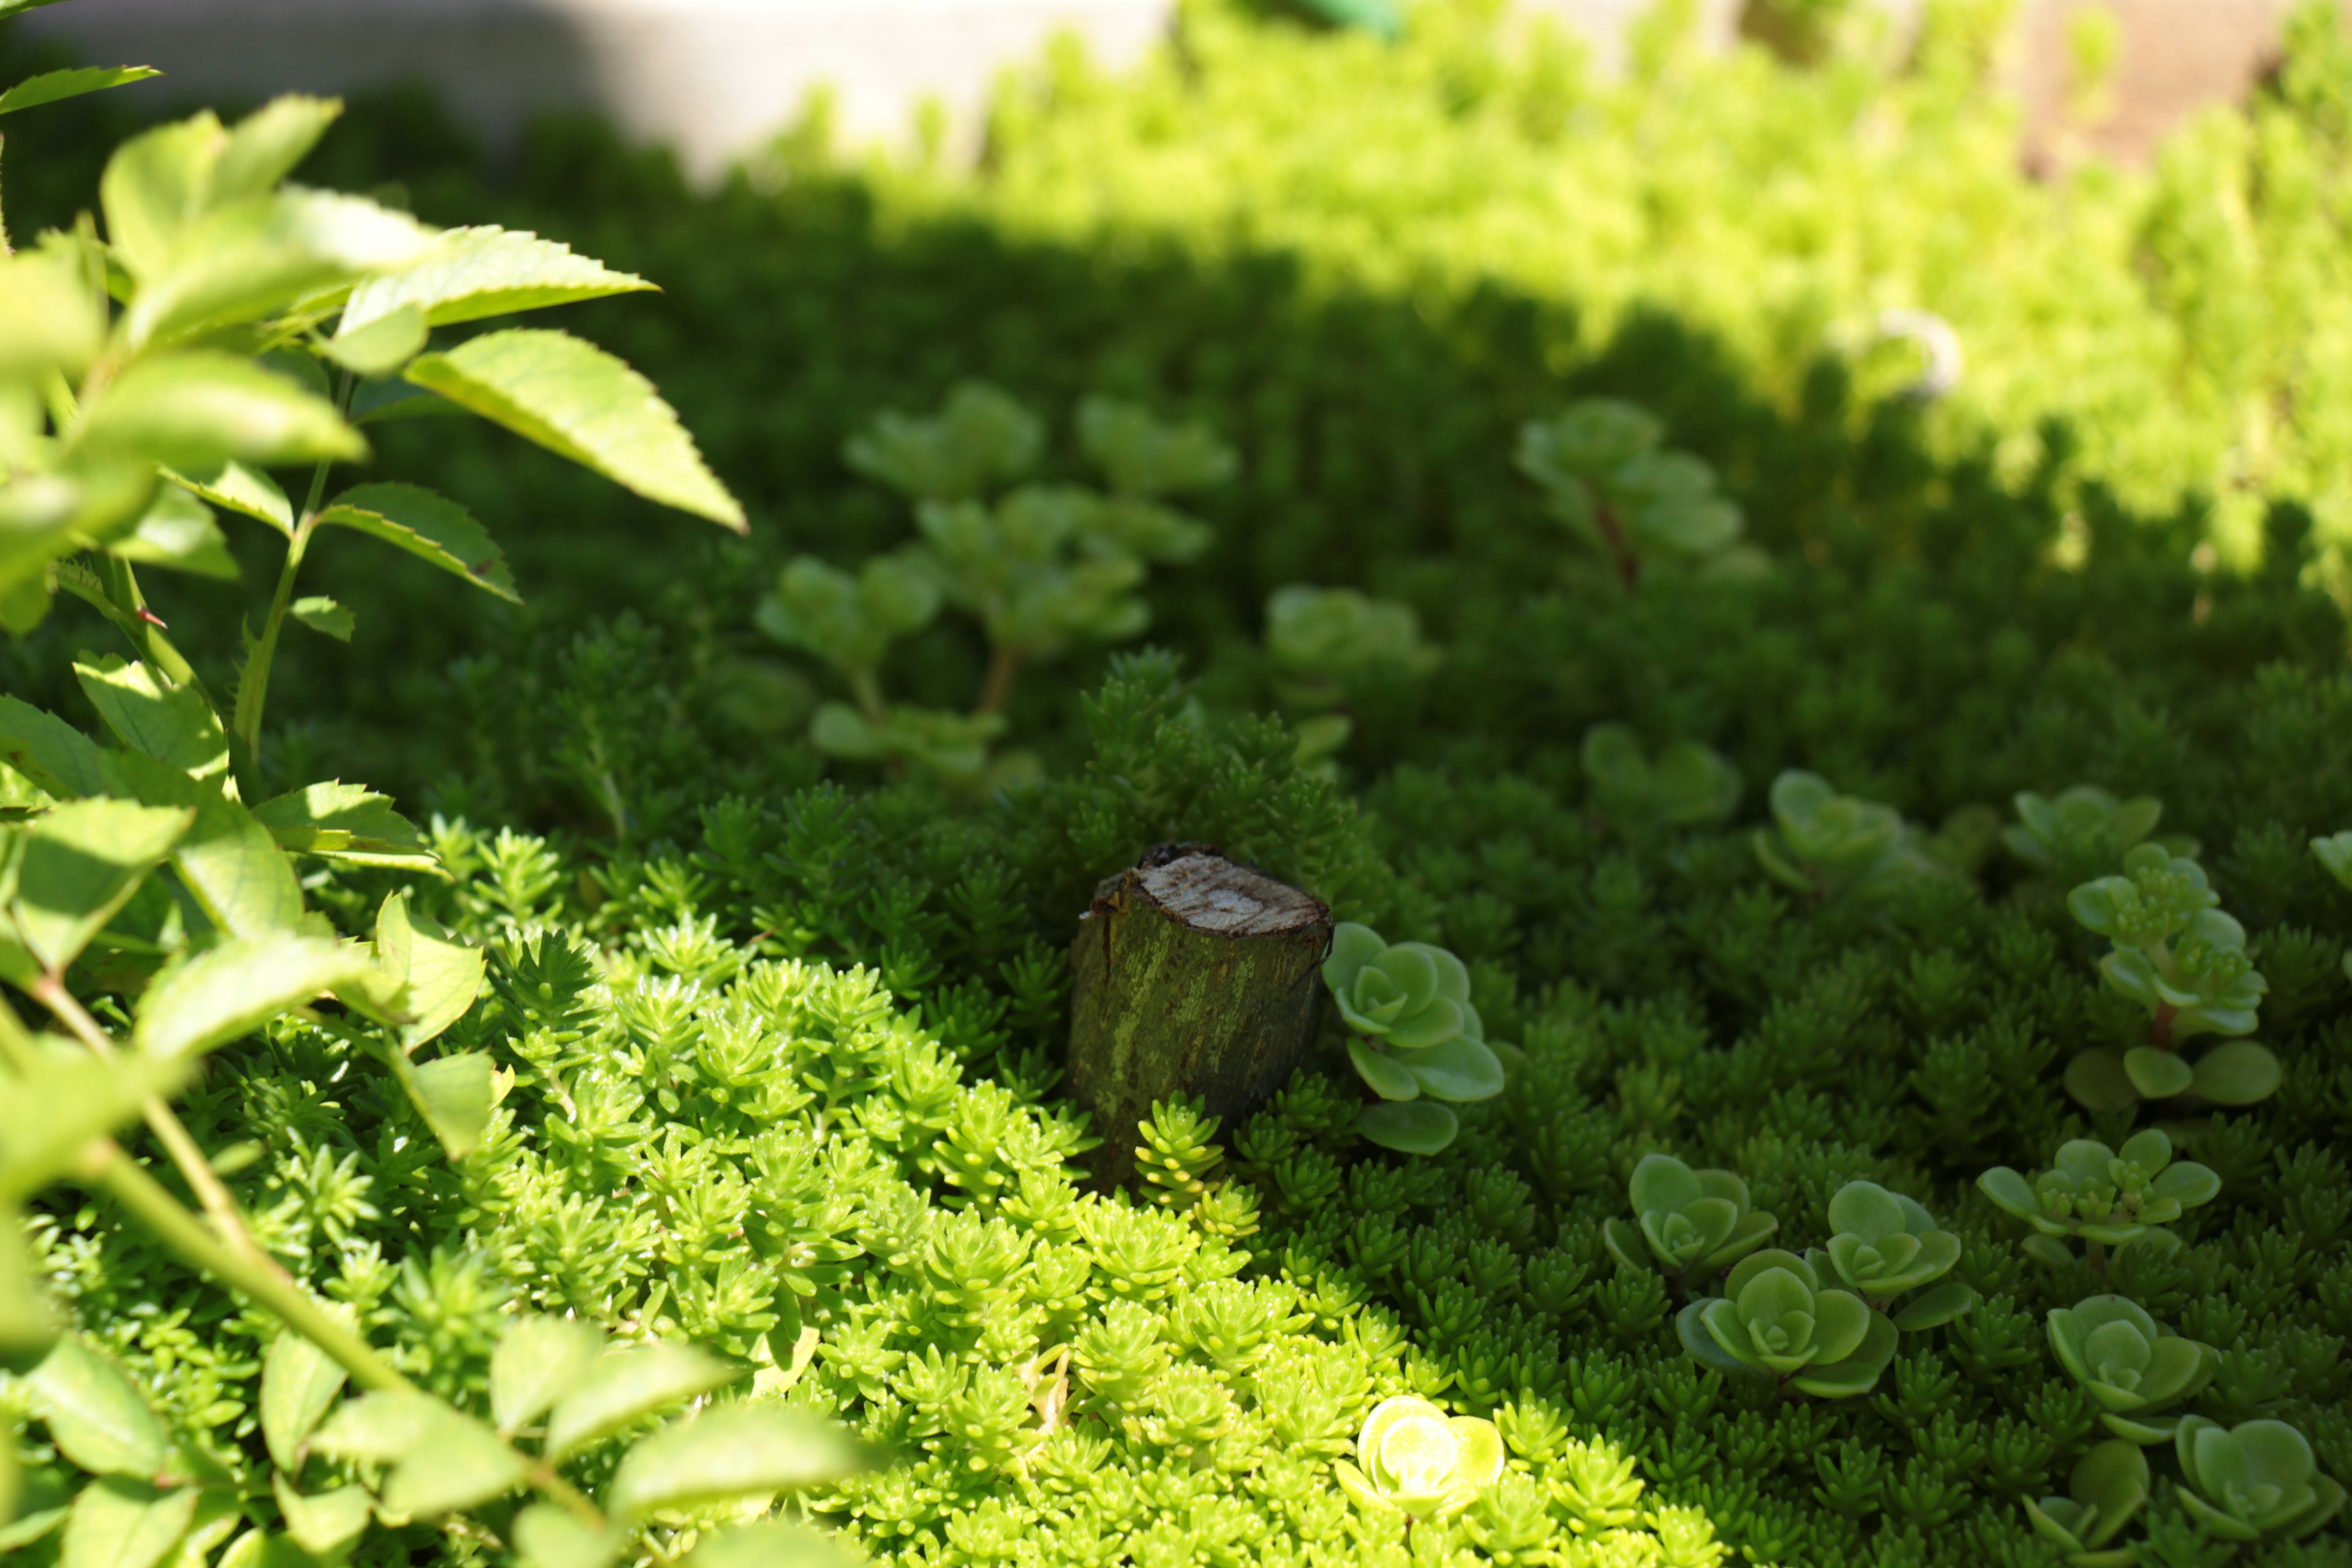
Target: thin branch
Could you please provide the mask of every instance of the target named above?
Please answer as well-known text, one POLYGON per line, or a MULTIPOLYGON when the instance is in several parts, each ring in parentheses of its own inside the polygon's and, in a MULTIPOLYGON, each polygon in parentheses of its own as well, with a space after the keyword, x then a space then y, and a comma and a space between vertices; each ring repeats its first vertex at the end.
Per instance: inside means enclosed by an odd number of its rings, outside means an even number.
MULTIPOLYGON (((142 1105, 145 1121, 167 1151, 227 1246, 282 1280, 289 1280, 283 1269, 254 1238, 235 1200, 192 1135, 162 1096, 150 1095, 142 1105)), ((43 977, 30 990, 75 1037, 101 1059, 110 1061, 117 1058, 112 1040, 57 977, 43 977)))

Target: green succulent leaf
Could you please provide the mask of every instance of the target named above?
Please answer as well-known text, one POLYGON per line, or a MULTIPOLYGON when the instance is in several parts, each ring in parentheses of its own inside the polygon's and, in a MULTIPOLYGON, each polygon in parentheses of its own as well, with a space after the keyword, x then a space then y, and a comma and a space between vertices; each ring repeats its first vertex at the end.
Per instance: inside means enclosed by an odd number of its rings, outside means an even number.
POLYGON ((1447 1106, 1423 1100, 1405 1102, 1383 1102, 1366 1107, 1359 1115, 1357 1128, 1369 1142, 1398 1152, 1425 1156, 1440 1152, 1452 1142, 1460 1126, 1454 1113, 1447 1106))

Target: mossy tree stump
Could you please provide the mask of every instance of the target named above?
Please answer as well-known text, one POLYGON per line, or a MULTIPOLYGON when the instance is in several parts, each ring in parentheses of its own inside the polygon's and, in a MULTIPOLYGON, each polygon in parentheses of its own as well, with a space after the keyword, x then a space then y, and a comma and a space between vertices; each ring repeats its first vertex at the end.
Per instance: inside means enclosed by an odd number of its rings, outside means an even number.
POLYGON ((1328 908, 1315 898, 1200 843, 1153 848, 1132 868, 1100 884, 1072 945, 1074 1000, 1069 1068, 1072 1090, 1106 1142, 1094 1160, 1098 1173, 1116 1180, 1131 1173, 1137 1126, 1156 1100, 1196 1095, 1228 1132, 1258 1108, 1306 1059, 1313 1047, 1323 963, 1333 930, 1328 908))

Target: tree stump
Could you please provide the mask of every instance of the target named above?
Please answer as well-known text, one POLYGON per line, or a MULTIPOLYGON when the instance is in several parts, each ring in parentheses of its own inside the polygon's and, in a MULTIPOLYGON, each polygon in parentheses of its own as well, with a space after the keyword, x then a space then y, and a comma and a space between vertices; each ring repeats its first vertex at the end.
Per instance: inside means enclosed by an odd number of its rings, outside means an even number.
POLYGON ((1176 844, 1150 850, 1134 868, 1101 882, 1071 948, 1075 984, 1069 1066, 1072 1090, 1106 1142, 1093 1162, 1099 1175, 1120 1180, 1132 1173, 1137 1126, 1157 1100, 1194 1094, 1230 1132, 1303 1064, 1313 1045, 1322 964, 1333 930, 1328 908, 1311 896, 1201 844, 1176 844))

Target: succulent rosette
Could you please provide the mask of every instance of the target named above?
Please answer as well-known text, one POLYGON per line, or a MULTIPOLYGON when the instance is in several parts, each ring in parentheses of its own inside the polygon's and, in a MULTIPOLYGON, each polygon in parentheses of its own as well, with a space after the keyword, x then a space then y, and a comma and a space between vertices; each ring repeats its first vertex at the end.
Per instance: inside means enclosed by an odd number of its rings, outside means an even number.
POLYGON ((2219 1194, 2221 1178, 2210 1168, 2193 1162, 2174 1162, 2169 1137, 2153 1127, 2135 1134, 2117 1150, 2093 1140, 2073 1140, 2061 1146, 2052 1168, 2031 1182, 2011 1167, 1996 1167, 1979 1176, 1979 1187, 1995 1205, 2026 1222, 2038 1235, 2028 1239, 2028 1253, 2046 1262, 2062 1263, 2069 1257, 2057 1239, 2074 1236, 2100 1245, 2117 1245, 2147 1236, 2219 1194))
POLYGON ((2118 1437, 2147 1446, 2172 1439, 2178 1422, 2154 1418, 2153 1413, 2191 1396, 2211 1380, 2217 1363, 2210 1346, 2171 1333, 2137 1303, 2116 1294, 2087 1298, 2071 1309, 2053 1309, 2047 1319, 2049 1339, 2061 1363, 2101 1407, 2103 1423, 2118 1437))
POLYGON ((2108 1546, 2146 1502, 2150 1477, 2146 1457, 2137 1445, 2116 1438, 2095 1446, 2076 1464, 2070 1477, 2068 1497, 2052 1496, 2023 1503, 2032 1531, 2065 1552, 2071 1568, 2128 1568, 2139 1560, 2132 1546, 2108 1546))
POLYGON ((1498 1429, 1491 1421, 1471 1416, 1450 1416, 1428 1400, 1412 1394, 1382 1400, 1368 1415, 1357 1439, 1357 1462, 1339 1461, 1336 1467, 1342 1489, 1360 1505, 1372 1511, 1398 1510, 1414 1518, 1444 1517, 1465 1508, 1497 1479, 1505 1465, 1505 1449, 1498 1429))
MULTIPOLYGON (((1932 1215, 1919 1203, 1869 1182, 1856 1181, 1843 1186, 1831 1198, 1827 1213, 1832 1235, 1815 1258, 1825 1258, 1840 1280, 1872 1306, 1885 1310, 1895 1298, 1927 1287, 1949 1272, 1961 1257, 1959 1237, 1937 1226, 1932 1215)), ((1937 1326, 1967 1312, 1973 1304, 1975 1292, 1964 1283, 1948 1281, 1915 1298, 1893 1317, 1898 1329, 1914 1331, 1937 1326)))
POLYGON ((2347 1492, 2340 1483, 2318 1472, 2310 1444, 2295 1426, 2273 1419, 2255 1419, 2227 1428, 2205 1417, 2191 1415, 2182 1418, 2174 1443, 2185 1483, 2179 1494, 2182 1504, 2212 1537, 2236 1542, 2299 1538, 2318 1530, 2343 1508, 2347 1492))
POLYGON ((1369 926, 1343 921, 1335 928, 1331 951, 1322 968, 1323 977, 1351 1035, 1347 1047, 1354 1068, 1381 1101, 1361 1112, 1359 1129, 1374 1142, 1408 1153, 1434 1153, 1450 1143, 1459 1126, 1452 1110, 1433 1101, 1466 1102, 1493 1098, 1505 1088, 1504 1060, 1484 1039, 1480 1018, 1471 1000, 1468 971, 1453 952, 1423 942, 1389 943, 1369 926))
POLYGON ((1801 1391, 1824 1398, 1853 1397, 1870 1390, 1893 1357, 1898 1334, 1893 1323, 1848 1290, 1823 1287, 1812 1267, 1798 1255, 1780 1248, 1752 1253, 1731 1269, 1724 1296, 1689 1303, 1677 1318, 1677 1331, 1685 1349, 1703 1364, 1727 1371, 1764 1371, 1785 1380, 1801 1391))
POLYGON ((1636 1215, 1635 1227, 1612 1218, 1604 1230, 1604 1244, 1622 1266, 1639 1268, 1643 1243, 1664 1269, 1684 1279, 1719 1272, 1762 1246, 1777 1228, 1777 1219, 1769 1213, 1752 1210, 1747 1183, 1728 1170, 1695 1170, 1675 1156, 1653 1152, 1638 1163, 1630 1182, 1630 1195, 1636 1215))

